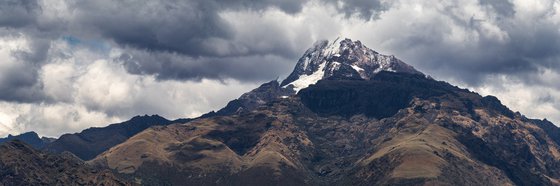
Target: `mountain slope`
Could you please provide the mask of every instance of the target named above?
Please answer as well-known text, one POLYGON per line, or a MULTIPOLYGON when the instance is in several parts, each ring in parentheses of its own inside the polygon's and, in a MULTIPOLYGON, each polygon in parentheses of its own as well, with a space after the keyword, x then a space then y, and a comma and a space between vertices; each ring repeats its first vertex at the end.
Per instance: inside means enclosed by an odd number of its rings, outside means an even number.
POLYGON ((275 80, 263 84, 257 88, 245 93, 238 98, 229 102, 225 107, 221 109, 216 112, 211 112, 200 117, 203 118, 214 116, 221 116, 241 113, 242 112, 248 112, 255 109, 272 100, 282 97, 287 97, 296 93, 292 90, 280 87, 280 84, 275 80))
POLYGON ((549 121, 545 119, 544 120, 540 120, 532 119, 533 120, 529 120, 534 123, 545 131, 548 135, 551 138, 558 144, 560 144, 560 128, 559 128, 555 125, 549 121))
POLYGON ((15 140, 19 140, 24 142, 30 145, 34 148, 36 149, 40 149, 44 147, 48 144, 57 139, 53 138, 49 138, 45 137, 39 138, 38 134, 34 132, 27 132, 22 134, 14 136, 13 135, 9 135, 5 138, 0 138, 0 144, 6 142, 15 140))
POLYGON ((344 185, 399 184, 506 185, 553 185, 560 176, 560 147, 537 125, 518 115, 510 115, 510 110, 502 110, 501 103, 492 97, 482 97, 477 94, 420 76, 390 73, 381 73, 370 81, 358 81, 350 83, 343 80, 324 80, 315 85, 303 90, 295 97, 278 99, 252 112, 228 116, 212 117, 193 121, 187 124, 178 124, 148 129, 107 151, 93 161, 152 183, 230 185, 279 185, 287 183, 291 185, 323 185, 340 184, 344 185), (355 93, 351 90, 376 89, 384 90, 399 84, 402 96, 390 93, 380 97, 377 93, 362 95, 359 99, 382 103, 381 100, 407 100, 402 104, 386 103, 386 106, 395 107, 396 112, 378 116, 368 108, 372 105, 356 106, 346 99, 355 93), (327 101, 320 95, 332 95, 327 101), (342 109, 329 110, 334 107, 344 107, 342 109), (309 103, 324 103, 317 106, 309 103))
POLYGON ((546 121, 532 120, 510 110, 493 96, 485 96, 429 78, 393 57, 383 59, 357 42, 342 40, 337 50, 327 44, 319 44, 305 53, 290 76, 279 85, 275 82, 268 83, 242 96, 246 99, 231 107, 224 114, 207 116, 187 123, 153 127, 143 131, 96 157, 90 163, 109 168, 130 176, 146 184, 203 185, 558 185, 560 177, 560 148, 557 138, 558 128, 546 121), (290 95, 274 94, 284 90, 292 91, 290 95), (321 74, 311 81, 306 81, 317 73, 321 74), (292 83, 304 80, 305 84, 292 83))
POLYGON ((45 153, 35 150, 26 144, 18 140, 10 141, 0 145, 0 185, 130 185, 130 184, 118 178, 110 170, 100 170, 92 167, 86 164, 76 157, 69 153, 65 153, 58 155, 54 155, 45 153))
POLYGON ((113 124, 106 127, 96 128, 89 128, 79 133, 71 134, 65 134, 55 141, 47 145, 45 149, 52 152, 62 152, 67 151, 72 153, 84 160, 89 160, 112 147, 125 141, 130 137, 152 126, 165 125, 173 123, 184 123, 190 121, 190 119, 181 119, 173 121, 168 120, 160 116, 156 115, 150 116, 146 115, 144 116, 137 116, 127 121, 121 123, 113 124))
POLYGON ((215 112, 211 112, 201 116, 204 118, 214 116, 221 116, 251 111, 277 98, 295 95, 298 91, 311 85, 322 79, 357 80, 368 80, 374 77, 378 72, 387 71, 411 74, 424 75, 412 67, 393 56, 384 55, 366 47, 359 41, 353 41, 349 39, 341 40, 337 39, 332 42, 326 41, 322 41, 315 43, 313 47, 308 49, 298 61, 291 74, 279 84, 276 80, 265 83, 259 87, 244 94, 237 99, 231 101, 223 108, 215 112))

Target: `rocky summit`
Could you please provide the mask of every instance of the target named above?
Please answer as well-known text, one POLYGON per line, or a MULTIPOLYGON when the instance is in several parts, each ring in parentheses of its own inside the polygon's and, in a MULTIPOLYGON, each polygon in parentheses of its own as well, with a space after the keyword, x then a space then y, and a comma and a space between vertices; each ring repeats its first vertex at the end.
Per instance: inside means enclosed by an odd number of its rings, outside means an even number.
POLYGON ((391 55, 384 55, 366 47, 359 41, 353 41, 349 39, 340 40, 338 38, 332 42, 326 41, 317 42, 312 48, 308 49, 298 61, 292 73, 286 79, 282 81, 281 86, 286 87, 292 87, 296 92, 313 84, 322 79, 354 79, 369 80, 381 71, 386 71, 402 73, 417 74, 422 74, 411 66, 391 55))
POLYGON ((394 57, 380 54, 364 46, 359 41, 341 40, 319 42, 304 53, 291 74, 281 84, 275 81, 267 83, 231 102, 225 108, 189 122, 150 127, 102 153, 88 163, 101 167, 111 169, 141 184, 150 185, 556 185, 560 184, 560 144, 558 127, 545 120, 530 119, 509 109, 493 96, 485 96, 430 78, 394 57))

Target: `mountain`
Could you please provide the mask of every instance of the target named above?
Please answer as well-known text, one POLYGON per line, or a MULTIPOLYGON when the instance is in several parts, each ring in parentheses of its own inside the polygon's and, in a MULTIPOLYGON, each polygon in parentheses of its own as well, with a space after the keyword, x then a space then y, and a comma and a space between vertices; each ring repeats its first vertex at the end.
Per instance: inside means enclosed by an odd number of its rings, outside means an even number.
POLYGON ((560 185, 560 148, 558 128, 546 120, 533 120, 513 112, 492 96, 485 96, 427 77, 410 66, 392 56, 381 55, 356 41, 346 40, 332 42, 320 42, 305 52, 292 73, 282 83, 270 82, 246 94, 224 108, 223 114, 214 113, 187 123, 152 127, 137 134, 97 156, 90 163, 115 170, 150 185, 407 185, 560 185))
POLYGON ((69 153, 63 153, 59 155, 48 154, 34 149, 30 146, 19 140, 15 140, 4 143, 0 145, 0 185, 132 185, 114 175, 111 171, 94 168, 84 163, 83 161, 69 153))
POLYGON ((191 120, 189 119, 180 119, 173 121, 168 120, 160 116, 156 115, 150 116, 147 115, 143 116, 136 116, 129 120, 124 122, 110 125, 106 127, 96 128, 89 128, 79 133, 69 134, 63 134, 60 138, 49 144, 44 149, 51 152, 62 152, 67 151, 72 153, 84 160, 89 160, 112 147, 125 141, 132 136, 152 126, 167 125, 173 123, 185 123, 191 120))
POLYGON ((411 66, 392 56, 380 54, 377 52, 364 46, 360 41, 353 41, 349 39, 339 40, 338 38, 331 43, 327 41, 317 42, 311 49, 310 47, 299 60, 291 74, 286 79, 282 81, 281 86, 286 87, 291 87, 296 92, 313 84, 322 79, 344 79, 369 80, 381 71, 387 71, 403 73, 418 74, 422 74, 411 66))
POLYGON ((388 71, 402 73, 424 75, 411 66, 391 55, 384 55, 366 47, 359 41, 353 41, 349 39, 340 40, 338 38, 332 42, 326 41, 322 41, 315 43, 313 47, 309 48, 298 61, 292 73, 280 84, 275 80, 268 82, 253 90, 244 94, 237 99, 231 101, 223 108, 215 112, 211 112, 202 116, 202 118, 213 116, 221 116, 250 111, 268 102, 278 98, 294 95, 300 90, 318 82, 322 79, 369 80, 381 71, 388 71))
POLYGON ((34 132, 27 132, 22 134, 14 136, 10 134, 5 138, 0 138, 0 144, 10 141, 15 140, 19 140, 24 142, 30 145, 34 148, 36 149, 40 149, 44 147, 48 144, 57 139, 53 138, 49 138, 45 137, 39 138, 38 134, 34 132))

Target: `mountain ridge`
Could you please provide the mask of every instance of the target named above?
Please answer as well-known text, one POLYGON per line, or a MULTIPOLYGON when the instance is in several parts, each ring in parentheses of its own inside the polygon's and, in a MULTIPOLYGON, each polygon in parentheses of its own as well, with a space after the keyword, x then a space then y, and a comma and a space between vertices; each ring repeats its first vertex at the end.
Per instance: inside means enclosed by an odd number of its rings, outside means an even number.
MULTIPOLYGON (((318 185, 341 184, 346 185, 391 184, 515 185, 552 185, 559 175, 557 171, 560 156, 549 153, 560 148, 543 130, 519 115, 507 116, 509 112, 503 112, 493 98, 485 97, 450 85, 443 88, 452 92, 438 93, 440 88, 434 87, 435 94, 428 93, 426 97, 404 96, 411 101, 389 117, 369 117, 358 108, 351 116, 334 113, 322 114, 299 99, 306 99, 307 91, 322 91, 346 82, 343 80, 324 80, 303 90, 295 97, 277 99, 251 112, 205 118, 185 124, 177 124, 148 129, 107 151, 93 161, 126 174, 141 175, 138 179, 149 177, 158 184, 153 178, 164 177, 172 183, 201 183, 214 185, 216 180, 227 181, 220 184, 239 185, 279 184, 284 181, 297 185, 318 185), (253 182, 246 175, 260 175, 267 179, 253 182), (166 174, 148 171, 167 169, 166 174), (151 149, 146 152, 139 149, 151 149)), ((418 76, 387 72, 378 74, 376 83, 370 84, 366 80, 344 85, 359 88, 369 87, 378 88, 384 83, 392 84, 394 79, 403 80, 402 85, 414 84, 418 81, 432 82, 433 80, 418 76)), ((374 94, 366 94, 364 99, 388 99, 374 94)), ((403 91, 416 92, 417 86, 404 86, 403 91)), ((337 97, 344 99, 347 91, 336 91, 337 97)), ((352 88, 344 88, 340 90, 352 90, 352 88)))
MULTIPOLYGON (((353 55, 364 55, 368 52, 351 52, 345 49, 329 49, 327 57, 317 53, 315 57, 309 51, 325 51, 327 44, 319 44, 308 50, 297 63, 292 74, 280 84, 276 81, 266 83, 231 102, 223 109, 187 123, 153 127, 141 132, 93 159, 91 163, 109 168, 142 180, 150 184, 256 185, 363 185, 554 185, 560 183, 560 147, 557 138, 558 128, 543 120, 532 120, 510 110, 493 96, 485 96, 430 78, 394 57, 387 57, 391 63, 400 65, 404 70, 392 70, 392 66, 370 65, 366 73, 360 74, 358 69, 351 66, 362 59, 372 62, 371 57, 353 55), (308 77, 322 68, 324 73, 317 80, 300 87, 289 85, 302 76, 308 77), (339 63, 344 68, 333 68, 339 63), (318 61, 305 61, 312 58, 318 61)), ((342 40, 354 45, 361 46, 360 41, 342 40)))
POLYGON ((173 123, 186 123, 192 119, 179 119, 171 121, 158 115, 145 116, 136 116, 127 121, 113 124, 103 127, 94 127, 86 129, 78 133, 69 134, 65 134, 51 143, 45 146, 45 150, 52 152, 62 152, 67 151, 72 153, 84 160, 88 160, 92 159, 99 154, 112 147, 123 142, 130 137, 152 126, 165 125, 173 123))
POLYGON ((17 135, 13 135, 9 134, 8 136, 4 138, 0 138, 0 144, 14 140, 19 140, 24 142, 32 146, 33 148, 38 149, 42 149, 42 148, 56 140, 56 138, 40 137, 39 136, 36 132, 32 131, 28 132, 27 132, 17 135))

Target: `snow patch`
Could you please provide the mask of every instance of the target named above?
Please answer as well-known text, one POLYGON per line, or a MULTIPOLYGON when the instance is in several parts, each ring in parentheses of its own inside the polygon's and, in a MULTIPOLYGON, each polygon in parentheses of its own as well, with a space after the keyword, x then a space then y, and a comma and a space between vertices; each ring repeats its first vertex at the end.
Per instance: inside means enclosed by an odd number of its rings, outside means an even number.
POLYGON ((341 63, 337 62, 332 62, 330 66, 331 70, 330 69, 331 73, 339 69, 341 65, 341 63))
POLYGON ((304 60, 303 65, 303 69, 307 69, 307 67, 309 63, 310 58, 308 57, 307 56, 304 60))
POLYGON ((364 71, 364 69, 354 64, 350 66, 359 73, 360 71, 364 71))
POLYGON ((325 63, 321 63, 317 71, 310 75, 305 75, 307 74, 300 75, 298 79, 283 87, 286 87, 290 85, 292 85, 295 87, 293 88, 296 93, 300 90, 304 88, 307 88, 309 85, 317 83, 318 81, 322 79, 324 75, 325 63))

